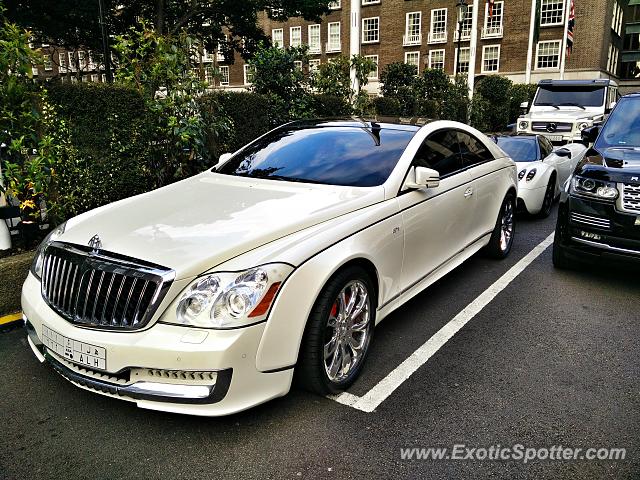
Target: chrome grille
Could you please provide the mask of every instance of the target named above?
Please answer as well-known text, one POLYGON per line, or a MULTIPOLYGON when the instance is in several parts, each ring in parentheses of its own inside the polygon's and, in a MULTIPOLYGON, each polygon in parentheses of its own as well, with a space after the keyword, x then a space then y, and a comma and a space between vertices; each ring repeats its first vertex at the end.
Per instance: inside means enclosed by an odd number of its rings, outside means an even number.
POLYGON ((544 122, 532 122, 532 131, 542 131, 550 133, 561 132, 571 132, 573 128, 573 123, 566 123, 544 122), (547 129, 551 123, 555 123, 556 127, 554 131, 550 132, 547 129))
POLYGON ((574 223, 580 224, 607 230, 611 229, 611 222, 609 219, 601 217, 572 212, 570 215, 571 221, 574 223))
POLYGON ((640 213, 640 184, 622 184, 622 205, 624 210, 636 213, 640 213))
POLYGON ((42 294, 47 304, 68 321, 85 326, 108 329, 133 330, 143 328, 152 317, 174 278, 174 274, 172 270, 103 252, 95 253, 78 246, 55 242, 46 248, 43 259, 42 282, 42 294))

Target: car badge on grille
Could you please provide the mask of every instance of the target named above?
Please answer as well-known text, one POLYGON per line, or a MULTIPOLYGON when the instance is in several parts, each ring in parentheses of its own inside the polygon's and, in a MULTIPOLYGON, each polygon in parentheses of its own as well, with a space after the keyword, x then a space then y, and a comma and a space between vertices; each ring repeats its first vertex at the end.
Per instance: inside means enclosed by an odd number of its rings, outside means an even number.
POLYGON ((556 131, 557 129, 557 125, 554 123, 549 123, 546 128, 547 132, 552 133, 556 131))
POLYGON ((635 177, 631 177, 631 181, 639 181, 640 177, 634 176, 635 177))
POLYGON ((91 254, 97 254, 102 247, 102 242, 99 236, 99 235, 96 234, 89 240, 88 245, 92 249, 91 254))

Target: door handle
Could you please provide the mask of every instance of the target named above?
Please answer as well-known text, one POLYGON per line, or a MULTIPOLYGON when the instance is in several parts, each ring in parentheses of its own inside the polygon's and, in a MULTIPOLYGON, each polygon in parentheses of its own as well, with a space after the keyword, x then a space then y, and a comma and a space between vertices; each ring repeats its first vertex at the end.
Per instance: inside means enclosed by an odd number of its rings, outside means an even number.
POLYGON ((471 197, 473 194, 473 189, 470 187, 466 189, 464 193, 464 197, 467 198, 471 197))

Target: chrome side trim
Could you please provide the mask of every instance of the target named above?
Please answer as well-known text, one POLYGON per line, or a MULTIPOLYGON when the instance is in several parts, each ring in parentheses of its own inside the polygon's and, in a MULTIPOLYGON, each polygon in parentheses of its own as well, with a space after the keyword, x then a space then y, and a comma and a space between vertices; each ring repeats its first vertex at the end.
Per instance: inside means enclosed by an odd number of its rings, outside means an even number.
POLYGON ((603 243, 586 240, 579 238, 575 237, 571 237, 571 240, 580 243, 597 248, 603 249, 609 251, 628 254, 636 255, 640 255, 640 251, 636 250, 626 249, 618 247, 614 247, 610 245, 603 243))

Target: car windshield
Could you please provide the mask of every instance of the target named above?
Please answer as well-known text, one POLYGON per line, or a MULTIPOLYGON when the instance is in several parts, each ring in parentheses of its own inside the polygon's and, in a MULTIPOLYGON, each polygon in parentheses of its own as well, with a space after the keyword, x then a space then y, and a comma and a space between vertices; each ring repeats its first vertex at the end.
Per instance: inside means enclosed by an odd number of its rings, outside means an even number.
POLYGON ((285 125, 248 145, 217 169, 216 173, 257 178, 348 186, 367 187, 380 185, 386 181, 409 142, 417 130, 404 129, 333 126, 304 128, 285 125))
POLYGON ((595 148, 600 149, 604 149, 613 147, 624 148, 629 148, 640 147, 640 98, 622 98, 607 120, 595 144, 595 148))
POLYGON ((537 143, 535 137, 497 137, 496 142, 500 148, 506 152, 515 162, 530 162, 539 160, 537 143))
POLYGON ((604 105, 605 86, 584 87, 576 86, 551 86, 539 87, 535 98, 534 105, 539 106, 559 106, 592 107, 600 107, 604 105))

